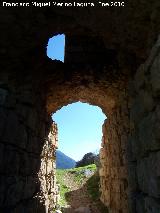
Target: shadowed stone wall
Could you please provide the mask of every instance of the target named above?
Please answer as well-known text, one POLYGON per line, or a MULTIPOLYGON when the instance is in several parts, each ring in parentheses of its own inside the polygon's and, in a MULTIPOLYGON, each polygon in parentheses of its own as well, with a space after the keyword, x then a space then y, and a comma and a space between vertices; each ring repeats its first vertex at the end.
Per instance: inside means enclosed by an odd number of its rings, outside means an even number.
POLYGON ((44 138, 48 136, 51 120, 49 116, 47 116, 45 108, 45 100, 42 94, 40 94, 33 79, 28 76, 22 76, 17 73, 17 76, 12 76, 7 73, 2 73, 1 71, 0 78, 0 129, 0 195, 0 212, 15 212, 13 213, 22 212, 45 212, 45 206, 40 201, 39 197, 37 196, 40 191, 40 182, 38 177, 38 173, 40 169, 41 155, 44 142, 44 138))
POLYGON ((1 138, 0 143, 0 190, 1 194, 0 199, 0 212, 29 213, 53 212, 57 201, 58 195, 55 176, 55 151, 57 147, 57 127, 48 114, 45 109, 45 99, 38 89, 34 79, 30 79, 22 78, 22 81, 18 82, 18 75, 17 78, 16 84, 5 75, 5 79, 1 73, 0 92, 0 116, 1 120, 0 125, 0 134, 1 138))
POLYGON ((131 194, 132 212, 140 213, 145 212, 149 213, 152 212, 160 212, 160 184, 159 186, 160 180, 160 137, 160 103, 159 99, 160 95, 160 38, 157 42, 153 48, 149 57, 144 64, 141 65, 137 72, 135 76, 134 81, 131 87, 132 93, 132 106, 130 116, 131 114, 131 125, 132 131, 128 143, 129 148, 128 152, 129 162, 129 182, 131 194))

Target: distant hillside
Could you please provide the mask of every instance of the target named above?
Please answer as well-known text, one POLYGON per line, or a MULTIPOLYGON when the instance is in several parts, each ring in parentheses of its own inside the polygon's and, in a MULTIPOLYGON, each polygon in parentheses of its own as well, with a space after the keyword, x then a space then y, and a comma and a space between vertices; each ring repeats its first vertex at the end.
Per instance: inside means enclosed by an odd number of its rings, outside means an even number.
POLYGON ((56 165, 57 169, 67 169, 74 168, 76 164, 76 161, 66 155, 62 152, 58 150, 56 152, 56 165))

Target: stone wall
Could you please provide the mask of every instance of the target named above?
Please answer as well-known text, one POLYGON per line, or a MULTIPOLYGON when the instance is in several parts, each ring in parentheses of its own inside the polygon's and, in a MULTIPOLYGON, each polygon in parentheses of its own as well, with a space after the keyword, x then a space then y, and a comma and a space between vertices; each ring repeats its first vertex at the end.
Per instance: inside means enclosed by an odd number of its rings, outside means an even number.
POLYGON ((129 178, 131 197, 131 212, 141 213, 148 212, 146 213, 160 212, 160 37, 156 44, 153 48, 149 57, 144 64, 141 65, 136 74, 134 80, 131 85, 132 96, 131 121, 131 125, 130 123, 132 129, 129 141, 129 147, 128 151, 129 155, 129 178))
POLYGON ((58 139, 57 125, 53 121, 50 132, 46 141, 43 147, 42 153, 41 156, 41 167, 39 173, 39 178, 41 185, 41 197, 44 203, 45 203, 46 213, 54 211, 58 202, 58 188, 56 184, 56 152, 58 139))
POLYGON ((107 119, 103 125, 103 130, 102 147, 100 151, 100 155, 101 167, 99 171, 100 176, 100 180, 101 200, 108 208, 109 212, 116 213, 122 212, 123 213, 128 213, 128 174, 127 157, 126 153, 127 149, 127 143, 129 131, 129 115, 128 96, 128 92, 125 90, 119 94, 119 102, 116 108, 112 112, 112 114, 107 115, 107 119))
POLYGON ((11 75, 1 72, 0 75, 0 144, 0 212, 14 213, 21 212, 26 213, 39 212, 37 213, 45 212, 45 207, 43 201, 42 203, 39 197, 40 189, 40 181, 38 175, 41 163, 41 155, 45 139, 48 135, 51 123, 51 118, 47 114, 45 108, 45 101, 44 97, 37 87, 38 79, 36 82, 32 75, 32 77, 27 76, 23 73, 17 72, 16 77, 14 73, 11 75))
POLYGON ((129 0, 124 8, 113 7, 108 9, 99 7, 89 8, 46 7, 42 8, 8 7, 0 7, 0 62, 1 66, 0 75, 0 212, 15 213, 43 213, 50 210, 54 204, 48 202, 53 193, 48 191, 54 183, 49 184, 46 174, 51 177, 52 158, 50 148, 52 144, 48 136, 52 127, 51 114, 63 106, 76 101, 86 102, 101 107, 108 117, 103 128, 103 140, 101 154, 102 167, 100 172, 101 178, 102 201, 108 206, 111 212, 122 213, 126 212, 137 213, 160 213, 160 190, 159 185, 160 175, 159 171, 160 141, 159 125, 160 119, 160 73, 159 41, 153 49, 151 55, 137 72, 134 81, 131 77, 135 75, 138 66, 146 60, 148 54, 160 31, 160 15, 159 11, 160 1, 156 0, 154 2, 148 1, 129 0), (49 60, 46 55, 46 48, 49 37, 63 32, 68 37, 67 64, 49 60), (126 83, 130 77, 129 89, 126 83), (131 112, 129 105, 130 101, 132 106, 131 112), (47 155, 48 162, 44 161, 47 155), (86 46, 87 41, 92 42, 86 46), (47 168, 46 172, 41 168, 47 168))
MULTIPOLYGON (((0 116, 1 120, 0 125, 0 211, 10 213, 38 213, 51 212, 56 203, 55 168, 54 159, 55 161, 54 151, 56 147, 56 125, 52 122, 50 113, 69 103, 76 101, 81 101, 100 106, 107 115, 108 118, 103 125, 103 137, 101 153, 101 167, 100 171, 101 181, 101 199, 112 213, 153 213, 159 213, 160 209, 159 168, 160 142, 159 144, 160 137, 159 133, 160 115, 159 99, 160 93, 160 73, 159 69, 160 53, 160 39, 153 48, 150 56, 146 61, 138 70, 135 76, 128 85, 128 78, 117 71, 115 67, 98 68, 88 65, 78 68, 62 65, 55 63, 53 67, 55 72, 49 70, 51 65, 49 62, 47 69, 39 75, 37 80, 37 74, 20 72, 10 74, 6 72, 0 73, 0 116), (69 70, 71 71, 67 77, 66 73, 69 70)), ((20 70, 20 66, 15 69, 20 70)))
POLYGON ((159 100, 160 94, 160 38, 159 38, 145 63, 141 65, 134 76, 134 80, 130 78, 129 86, 126 87, 126 95, 121 96, 119 107, 115 108, 108 117, 103 126, 103 133, 101 153, 101 167, 100 171, 101 181, 101 199, 104 204, 108 206, 110 212, 135 213, 156 213, 160 212, 160 190, 159 186, 160 174, 159 170, 160 154, 160 104, 159 100))

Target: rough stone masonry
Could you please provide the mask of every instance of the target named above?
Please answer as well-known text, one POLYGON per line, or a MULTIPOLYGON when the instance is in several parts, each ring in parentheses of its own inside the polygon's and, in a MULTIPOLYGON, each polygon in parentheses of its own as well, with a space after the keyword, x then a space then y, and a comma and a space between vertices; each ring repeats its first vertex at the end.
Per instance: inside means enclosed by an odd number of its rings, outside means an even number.
POLYGON ((34 7, 0 7, 0 147, 0 213, 51 213, 56 201, 55 194, 55 174, 54 159, 55 143, 52 144, 51 140, 56 141, 55 127, 50 114, 70 103, 78 101, 84 102, 101 107, 107 118, 103 126, 103 133, 101 153, 101 167, 99 172, 101 177, 101 200, 109 208, 109 212, 116 213, 160 213, 160 207, 160 165, 160 132, 160 42, 159 38, 160 30, 160 1, 128 0, 124 7, 87 7, 83 8, 77 7, 65 7, 61 8, 51 7, 38 8, 34 7), (64 63, 50 60, 46 55, 46 48, 49 38, 62 32, 66 35, 65 58, 64 63))

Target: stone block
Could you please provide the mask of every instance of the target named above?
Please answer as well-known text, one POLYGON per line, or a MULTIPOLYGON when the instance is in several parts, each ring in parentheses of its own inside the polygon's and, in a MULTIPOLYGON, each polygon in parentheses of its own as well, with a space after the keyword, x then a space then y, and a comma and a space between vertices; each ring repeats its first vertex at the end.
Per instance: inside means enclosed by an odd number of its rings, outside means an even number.
POLYGON ((156 172, 155 172, 158 178, 159 176, 160 178, 160 163, 159 165, 160 159, 160 152, 159 150, 156 154, 156 163, 157 167, 156 168, 156 172))
POLYGON ((128 175, 129 189, 131 191, 136 191, 138 189, 138 185, 137 180, 138 182, 137 177, 137 167, 136 163, 130 163, 128 167, 128 175))
POLYGON ((4 153, 5 155, 4 150, 4 144, 1 144, 0 142, 0 173, 3 173, 5 167, 4 158, 4 153))
POLYGON ((155 115, 158 121, 159 120, 160 122, 160 105, 158 105, 156 106, 155 115))
POLYGON ((156 120, 155 113, 150 113, 149 115, 142 120, 139 124, 139 137, 141 153, 142 156, 147 154, 146 153, 150 150, 156 150, 160 148, 160 144, 158 140, 156 139, 155 132, 157 132, 157 129, 155 129, 156 120))
POLYGON ((24 104, 32 106, 34 105, 35 98, 31 90, 26 88, 27 89, 21 88, 19 95, 18 93, 18 98, 22 104, 24 104))
POLYGON ((129 136, 128 139, 127 144, 126 157, 129 163, 130 162, 131 162, 135 160, 135 155, 133 154, 132 145, 132 136, 129 136))
POLYGON ((128 202, 129 208, 128 209, 129 211, 127 212, 131 213, 134 212, 132 213, 136 212, 136 197, 134 192, 129 191, 128 198, 128 202))
POLYGON ((122 133, 121 136, 121 142, 120 146, 121 144, 121 149, 125 151, 126 151, 127 147, 127 143, 128 137, 127 135, 122 133))
POLYGON ((155 153, 151 153, 148 159, 148 174, 149 172, 148 181, 148 191, 149 195, 157 198, 160 198, 160 164, 159 166, 160 158, 160 152, 153 152, 155 153))
POLYGON ((145 82, 145 65, 142 64, 139 68, 137 72, 136 73, 134 83, 135 88, 138 93, 140 89, 144 86, 145 82))
POLYGON ((99 175, 102 176, 100 177, 105 176, 105 172, 103 168, 100 168, 99 171, 99 175))
POLYGON ((25 120, 25 124, 30 110, 30 106, 23 104, 19 102, 17 103, 16 104, 16 113, 18 116, 20 120, 24 122, 25 120))
POLYGON ((138 124, 140 120, 144 117, 145 113, 145 111, 144 107, 141 102, 141 100, 139 96, 137 96, 134 100, 133 104, 132 105, 130 113, 130 117, 131 121, 132 121, 136 124, 138 124))
POLYGON ((18 118, 15 112, 10 111, 9 113, 8 111, 7 122, 4 131, 3 141, 4 139, 5 143, 8 143, 13 144, 21 148, 25 148, 27 143, 27 134, 25 126, 19 122, 18 118))
POLYGON ((44 139, 39 138, 31 133, 32 132, 28 130, 28 139, 27 148, 26 148, 28 152, 35 153, 33 154, 38 154, 40 155, 42 151, 44 140, 44 139))
POLYGON ((145 211, 145 199, 144 201, 145 197, 142 195, 140 194, 136 196, 136 213, 144 213, 145 211))
POLYGON ((0 121, 1 119, 0 124, 0 135, 1 141, 4 133, 4 131, 7 121, 7 115, 5 110, 1 107, 0 108, 0 121))
POLYGON ((121 193, 111 193, 111 200, 112 210, 114 207, 116 211, 114 212, 119 212, 117 211, 121 209, 121 193))
POLYGON ((0 196, 1 194, 0 199, 0 206, 4 205, 3 204, 6 193, 6 187, 7 187, 5 183, 5 181, 6 177, 2 175, 0 177, 0 196))
POLYGON ((27 144, 28 140, 28 135, 26 127, 22 124, 19 124, 18 129, 16 132, 16 135, 15 140, 17 144, 17 146, 18 144, 20 148, 25 149, 26 149, 27 144))
POLYGON ((120 179, 119 183, 120 181, 120 191, 123 197, 127 196, 126 195, 125 191, 126 192, 128 192, 128 179, 127 181, 128 177, 122 179, 120 179))
POLYGON ((153 95, 154 96, 156 97, 160 95, 160 62, 159 55, 155 58, 150 71, 151 73, 151 83, 152 87, 153 95))
POLYGON ((15 175, 19 173, 20 161, 21 160, 20 157, 19 152, 17 152, 17 150, 10 147, 5 147, 4 150, 3 159, 3 163, 5 166, 5 171, 4 169, 5 174, 10 175, 15 175))
POLYGON ((121 183, 120 180, 116 179, 115 178, 112 182, 112 193, 120 193, 121 191, 121 185, 120 187, 121 183))
POLYGON ((160 198, 160 178, 156 177, 152 175, 153 176, 149 176, 148 179, 149 179, 148 182, 149 186, 148 184, 148 192, 149 196, 155 197, 156 198, 160 198))
POLYGON ((156 152, 158 153, 151 153, 149 157, 144 159, 139 162, 138 163, 137 167, 138 183, 140 188, 143 192, 148 194, 151 196, 158 198, 160 198, 160 175, 159 168, 160 152, 156 152))
POLYGON ((127 213, 129 212, 129 201, 128 194, 121 194, 121 206, 122 212, 127 213))
POLYGON ((148 213, 159 213, 160 211, 160 201, 155 199, 152 197, 146 197, 145 200, 145 212, 148 213))
POLYGON ((20 158, 20 167, 19 171, 21 175, 27 176, 38 173, 40 166, 40 156, 39 158, 39 159, 38 159, 27 153, 21 153, 20 158))
POLYGON ((31 176, 27 176, 25 179, 24 185, 23 196, 22 195, 23 199, 27 199, 34 196, 36 191, 37 191, 38 186, 39 188, 38 180, 38 176, 36 177, 31 176))
POLYGON ((6 195, 6 199, 4 205, 9 206, 13 206, 20 202, 20 199, 21 201, 23 195, 24 183, 21 179, 22 178, 18 178, 17 176, 16 181, 16 182, 12 184, 8 184, 6 195))
POLYGON ((157 147, 160 143, 159 141, 160 139, 160 120, 156 119, 155 124, 154 122, 154 127, 153 134, 155 134, 155 138, 157 145, 157 147))
POLYGON ((106 143, 105 137, 103 135, 102 138, 101 146, 103 149, 106 143))
POLYGON ((34 132, 36 130, 39 125, 39 121, 37 113, 35 109, 33 108, 32 107, 29 111, 26 122, 28 127, 32 129, 34 132))
POLYGON ((148 159, 146 158, 143 159, 137 162, 137 169, 138 183, 140 190, 144 192, 144 193, 148 193, 149 180, 148 165, 148 159))
POLYGON ((46 208, 45 205, 44 200, 42 200, 38 197, 32 197, 32 198, 24 200, 23 200, 17 204, 13 211, 13 213, 36 213, 34 212, 42 213, 46 212, 46 208))
POLYGON ((144 112, 146 112, 153 111, 151 110, 155 107, 155 103, 153 98, 152 95, 151 91, 147 91, 147 89, 143 90, 145 89, 141 90, 140 89, 138 96, 139 94, 140 102, 141 106, 144 108, 144 112))
POLYGON ((119 174, 118 171, 118 167, 113 167, 111 168, 110 169, 110 176, 112 179, 116 179, 117 178, 119 174))
POLYGON ((8 94, 9 96, 8 90, 1 88, 0 89, 0 106, 3 106, 5 104, 8 94))
POLYGON ((123 179, 126 178, 127 178, 128 174, 126 166, 121 166, 120 168, 119 166, 118 173, 119 177, 123 179))

